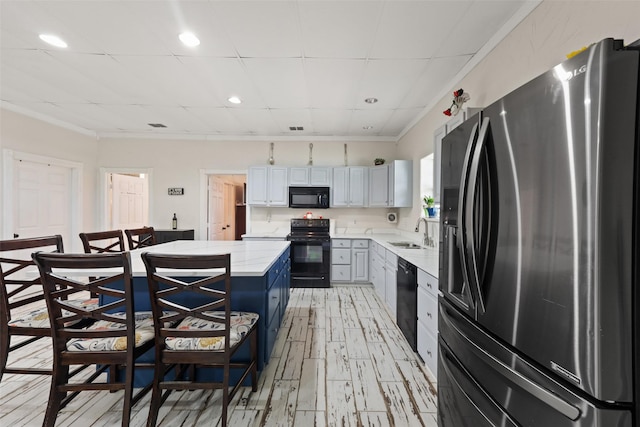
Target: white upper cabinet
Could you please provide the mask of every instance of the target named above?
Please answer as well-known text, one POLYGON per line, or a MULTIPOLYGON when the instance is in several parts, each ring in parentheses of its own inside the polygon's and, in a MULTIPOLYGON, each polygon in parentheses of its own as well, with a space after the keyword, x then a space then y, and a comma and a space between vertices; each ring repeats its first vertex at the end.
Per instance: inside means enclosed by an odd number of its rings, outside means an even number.
POLYGON ((293 167, 289 168, 289 186, 322 186, 331 187, 331 174, 332 168, 328 167, 313 167, 307 166, 305 167, 293 167))
POLYGON ((249 168, 248 177, 248 204, 256 206, 288 206, 288 167, 266 166, 254 166, 249 168))
POLYGON ((413 162, 410 160, 395 160, 387 164, 371 167, 369 171, 369 206, 374 207, 411 207, 413 194, 413 162))
POLYGON ((352 166, 354 167, 337 167, 333 168, 333 180, 331 194, 331 207, 362 207, 366 206, 367 201, 368 167, 352 166))

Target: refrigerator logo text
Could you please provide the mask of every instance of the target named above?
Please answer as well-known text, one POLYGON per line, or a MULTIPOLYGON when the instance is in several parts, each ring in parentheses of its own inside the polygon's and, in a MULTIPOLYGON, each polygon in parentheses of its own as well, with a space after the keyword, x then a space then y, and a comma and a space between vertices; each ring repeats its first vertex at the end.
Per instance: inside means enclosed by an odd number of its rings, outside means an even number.
POLYGON ((565 71, 561 69, 557 71, 559 71, 557 74, 559 79, 564 81, 568 81, 575 77, 582 74, 586 72, 587 68, 586 64, 578 68, 571 71, 565 71))

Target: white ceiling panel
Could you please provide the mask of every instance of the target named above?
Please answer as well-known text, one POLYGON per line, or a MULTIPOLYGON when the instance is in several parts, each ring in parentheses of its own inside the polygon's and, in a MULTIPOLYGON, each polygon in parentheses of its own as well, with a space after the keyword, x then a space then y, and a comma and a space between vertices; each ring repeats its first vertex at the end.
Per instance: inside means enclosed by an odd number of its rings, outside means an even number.
POLYGON ((349 126, 349 135, 379 135, 395 110, 389 109, 378 109, 376 110, 354 110, 352 114, 349 126), (372 129, 366 129, 371 125, 372 129))
POLYGON ((309 100, 302 59, 279 58, 281 59, 244 58, 243 62, 251 79, 256 85, 265 102, 269 108, 288 108, 286 107, 308 108, 309 104, 309 100))
POLYGON ((371 107, 384 109, 395 108, 404 99, 427 65, 429 61, 425 59, 420 60, 414 59, 408 59, 404 60, 368 60, 365 71, 361 80, 358 95, 359 107, 365 106, 364 99, 370 97, 375 97, 379 101, 371 107))
POLYGON ((385 4, 373 47, 370 54, 371 58, 430 58, 434 56, 442 42, 451 32, 451 28, 455 26, 459 17, 463 15, 473 1, 431 1, 427 2, 413 1, 398 1, 385 4))
POLYGON ((351 117, 353 112, 352 110, 317 109, 312 109, 311 112, 313 127, 315 129, 322 129, 325 134, 329 136, 334 136, 347 135, 349 131, 349 125, 351 121, 351 117))
MULTIPOLYGON (((424 107, 434 100, 433 98, 443 91, 443 85, 446 85, 467 62, 472 57, 469 55, 444 58, 435 58, 430 60, 424 71, 418 78, 409 91, 404 99, 399 105, 401 109, 420 107, 424 107)), ((452 91, 458 88, 450 88, 452 91)))
POLYGON ((367 58, 374 39, 383 2, 370 0, 372 1, 302 1, 298 2, 304 47, 304 56, 309 57, 334 58, 367 58))
POLYGON ((187 78, 197 79, 198 83, 204 91, 212 95, 208 102, 207 106, 216 106, 231 105, 227 100, 232 95, 238 96, 243 100, 242 108, 266 108, 266 104, 254 83, 251 79, 241 61, 235 58, 189 57, 182 57, 178 59, 185 65, 188 74, 187 78))
POLYGON ((281 58, 286 57, 300 58, 302 54, 302 44, 296 3, 281 1, 238 1, 234 2, 213 2, 212 4, 216 15, 225 17, 223 25, 232 40, 239 57, 281 58))
POLYGON ((275 122, 277 124, 280 131, 285 134, 300 135, 306 135, 314 132, 313 125, 311 118, 311 111, 308 109, 271 109, 270 111, 275 122), (301 127, 305 129, 301 131, 290 131, 290 126, 301 127))
POLYGON ((460 15, 456 21, 451 23, 451 32, 447 38, 443 40, 438 51, 438 56, 468 55, 477 52, 491 37, 495 33, 496 29, 501 28, 516 12, 523 5, 523 0, 517 0, 509 2, 502 1, 480 0, 473 3, 469 8, 466 13, 460 15))
POLYGON ((503 28, 513 28, 515 16, 522 20, 532 6, 525 0, 151 0, 0 0, 0 101, 9 108, 98 135, 121 136, 178 135, 264 137, 276 136, 327 137, 382 137, 391 141, 397 140, 441 94, 469 61, 478 62, 477 52, 484 54, 495 44, 494 34, 506 34, 503 28), (67 49, 49 46, 37 37, 43 33, 57 34, 68 43, 67 49), (201 40, 198 47, 185 47, 177 38, 182 31, 191 31, 201 40), (242 99, 241 105, 231 104, 227 99, 234 94, 242 99), (147 123, 164 123, 168 128, 152 130, 147 123), (305 131, 292 133, 288 126, 304 126, 305 131), (377 97, 378 103, 366 104, 364 98, 377 97))
POLYGON ((355 108, 360 82, 363 76, 366 60, 340 59, 306 59, 304 63, 304 71, 305 77, 308 83, 309 103, 312 108, 355 108))

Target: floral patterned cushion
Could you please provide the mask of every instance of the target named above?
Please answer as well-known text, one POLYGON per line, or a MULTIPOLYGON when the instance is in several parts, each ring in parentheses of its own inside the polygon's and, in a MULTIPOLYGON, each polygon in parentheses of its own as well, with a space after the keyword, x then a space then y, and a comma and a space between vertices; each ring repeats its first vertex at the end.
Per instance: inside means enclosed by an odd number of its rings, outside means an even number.
MULTIPOLYGON (((43 307, 32 311, 21 316, 19 318, 10 320, 9 326, 14 327, 22 327, 45 328, 51 327, 47 308, 43 307)), ((98 306, 98 298, 91 298, 93 299, 81 300, 69 300, 69 304, 89 310, 91 310, 98 306)), ((73 314, 67 310, 63 310, 63 315, 67 316, 73 314)), ((76 323, 76 321, 70 323, 76 323)))
MULTIPOLYGON (((164 340, 167 348, 171 350, 213 350, 220 351, 224 350, 225 341, 224 337, 194 338, 169 337, 164 340)), ((257 321, 259 317, 258 313, 244 312, 237 312, 233 311, 231 314, 230 347, 235 346, 250 330, 257 321)), ((176 329, 194 329, 217 330, 224 329, 224 325, 217 323, 196 318, 189 316, 182 320, 176 329)), ((224 312, 220 311, 206 313, 215 317, 222 319, 224 318, 224 312)))
MULTIPOLYGON (((127 342, 126 337, 110 337, 106 338, 81 338, 72 339, 67 342, 67 351, 124 351, 127 347, 127 342)), ((152 314, 149 310, 149 312, 135 312, 135 325, 136 329, 135 336, 135 346, 138 347, 154 338, 154 334, 152 314)), ((91 330, 124 329, 127 325, 101 320, 91 325, 87 329, 91 330)), ((126 318, 125 313, 115 313, 111 315, 121 318, 126 318)))

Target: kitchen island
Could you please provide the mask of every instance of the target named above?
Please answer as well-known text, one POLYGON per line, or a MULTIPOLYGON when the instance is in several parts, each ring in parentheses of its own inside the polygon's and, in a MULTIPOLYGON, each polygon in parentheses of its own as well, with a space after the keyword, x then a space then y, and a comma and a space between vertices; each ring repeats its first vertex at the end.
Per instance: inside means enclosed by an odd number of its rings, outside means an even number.
MULTIPOLYGON (((238 241, 175 241, 131 251, 131 267, 135 296, 135 307, 137 311, 150 310, 150 301, 147 284, 145 267, 140 255, 144 252, 185 255, 216 254, 231 253, 231 309, 237 311, 248 311, 258 313, 260 317, 258 324, 258 370, 262 370, 269 359, 289 298, 290 278, 289 241, 273 241, 269 242, 253 241, 248 242, 238 241)), ((179 275, 197 277, 197 271, 182 270, 179 275)), ((140 372, 147 375, 151 372, 140 372)), ((101 272, 95 271, 96 276, 101 272)))

